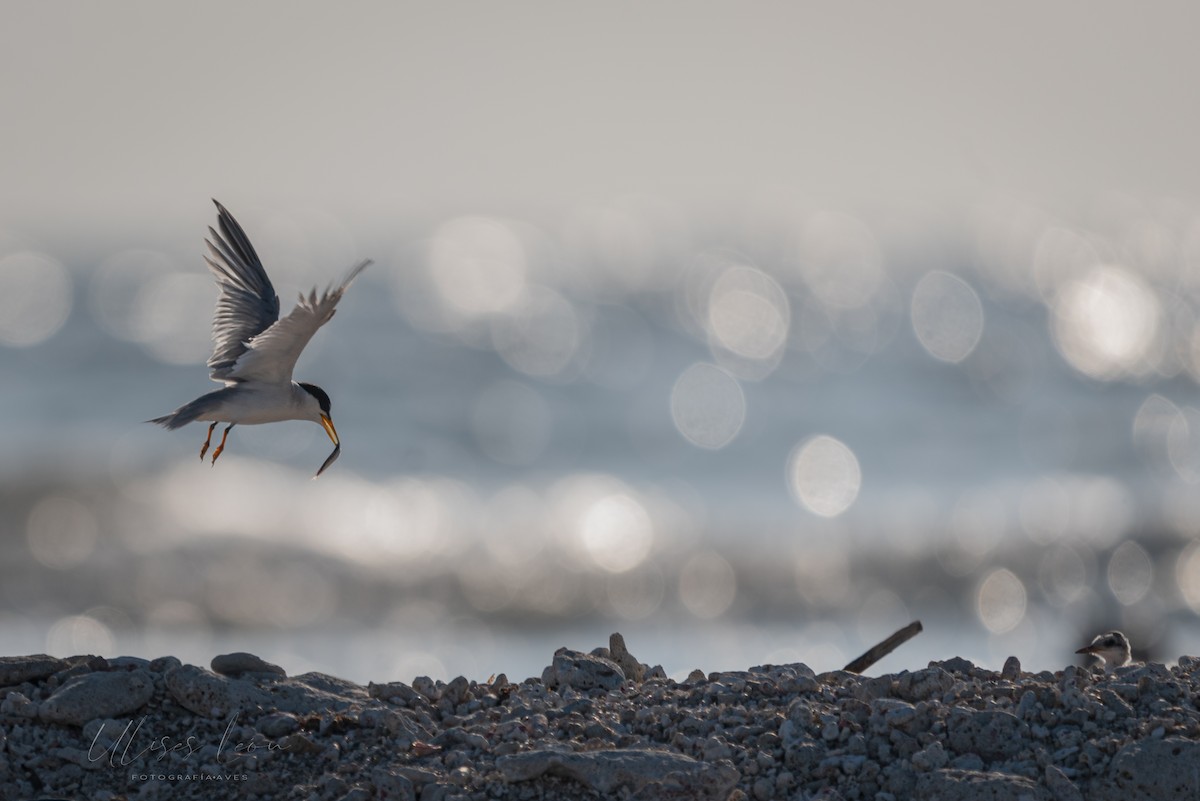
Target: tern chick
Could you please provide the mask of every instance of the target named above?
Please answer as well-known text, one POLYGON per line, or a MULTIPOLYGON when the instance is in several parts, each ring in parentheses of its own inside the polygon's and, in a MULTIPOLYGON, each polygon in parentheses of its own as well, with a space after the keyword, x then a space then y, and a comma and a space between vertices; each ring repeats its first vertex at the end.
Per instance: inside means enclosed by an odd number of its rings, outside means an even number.
POLYGON ((1106 671, 1129 664, 1131 660, 1131 649, 1127 637, 1120 631, 1111 631, 1099 635, 1087 646, 1077 650, 1076 654, 1088 654, 1098 657, 1103 660, 1106 671))
POLYGON ((335 447, 314 477, 319 476, 340 455, 340 441, 331 417, 331 403, 328 394, 316 385, 292 381, 292 373, 298 357, 317 330, 331 319, 343 294, 360 272, 371 263, 368 259, 355 266, 338 286, 327 288, 319 297, 315 288, 285 317, 279 318, 280 305, 277 294, 245 232, 229 212, 216 200, 219 232, 210 227, 206 261, 220 289, 212 329, 215 348, 207 363, 212 380, 225 384, 223 388, 201 396, 169 414, 149 421, 173 430, 195 421, 211 422, 199 456, 203 461, 217 423, 226 423, 222 438, 211 457, 213 465, 223 452, 229 432, 236 424, 258 424, 290 420, 310 421, 322 425, 335 447))

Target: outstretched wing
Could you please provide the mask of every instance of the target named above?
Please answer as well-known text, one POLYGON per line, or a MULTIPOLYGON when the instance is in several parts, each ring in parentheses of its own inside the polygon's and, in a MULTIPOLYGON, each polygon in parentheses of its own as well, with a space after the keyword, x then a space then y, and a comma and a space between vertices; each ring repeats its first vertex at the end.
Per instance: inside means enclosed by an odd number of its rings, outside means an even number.
POLYGON ((360 272, 372 262, 366 259, 354 267, 339 286, 327 288, 319 297, 315 289, 306 297, 301 294, 298 305, 286 316, 280 319, 250 341, 235 365, 226 374, 228 381, 253 380, 278 383, 290 381, 295 364, 304 348, 318 329, 331 319, 343 294, 360 272))
POLYGON ((252 339, 264 332, 278 320, 280 307, 278 296, 253 247, 240 225, 219 201, 213 200, 219 212, 218 221, 219 232, 209 227, 210 238, 206 240, 210 252, 204 257, 220 289, 212 327, 214 350, 207 363, 212 380, 221 382, 231 380, 252 339))

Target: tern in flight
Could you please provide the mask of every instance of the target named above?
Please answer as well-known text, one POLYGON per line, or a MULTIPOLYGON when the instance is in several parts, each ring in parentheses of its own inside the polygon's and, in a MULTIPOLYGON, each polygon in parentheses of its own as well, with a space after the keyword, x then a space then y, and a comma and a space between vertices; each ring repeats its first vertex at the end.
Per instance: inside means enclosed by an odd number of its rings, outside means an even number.
POLYGON ((319 297, 315 288, 285 317, 279 318, 280 300, 254 249, 239 223, 216 200, 219 232, 210 227, 206 261, 220 289, 212 330, 215 348, 207 363, 211 379, 226 386, 187 403, 170 414, 148 421, 174 430, 194 421, 211 422, 199 456, 203 461, 217 423, 227 423, 220 442, 211 455, 213 465, 223 452, 229 432, 237 424, 251 425, 290 420, 310 421, 321 425, 336 447, 314 476, 318 477, 340 456, 340 441, 332 420, 329 394, 316 385, 292 381, 292 372, 299 356, 316 331, 333 317, 338 303, 351 282, 371 263, 368 259, 354 266, 339 286, 327 288, 319 297))

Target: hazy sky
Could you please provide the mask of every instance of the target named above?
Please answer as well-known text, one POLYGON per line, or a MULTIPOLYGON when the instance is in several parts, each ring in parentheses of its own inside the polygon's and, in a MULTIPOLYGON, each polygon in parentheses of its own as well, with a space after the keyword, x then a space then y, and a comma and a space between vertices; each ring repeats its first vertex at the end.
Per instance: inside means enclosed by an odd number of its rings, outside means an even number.
POLYGON ((536 213, 628 193, 650 193, 687 203, 722 204, 775 187, 847 203, 952 205, 998 191, 1050 202, 1084 199, 1105 190, 1200 200, 1200 49, 1194 45, 1200 14, 1192 3, 863 3, 497 2, 493 3, 7 2, 0 8, 0 226, 43 228, 67 221, 132 229, 156 221, 194 220, 212 195, 238 207, 322 208, 375 221, 454 211, 536 213))

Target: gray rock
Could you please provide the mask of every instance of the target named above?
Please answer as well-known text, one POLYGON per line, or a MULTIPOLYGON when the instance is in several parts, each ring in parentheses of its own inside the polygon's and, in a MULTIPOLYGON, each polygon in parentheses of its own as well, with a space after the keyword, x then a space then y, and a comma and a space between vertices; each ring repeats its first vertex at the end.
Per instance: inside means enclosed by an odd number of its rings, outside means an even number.
POLYGON ((0 704, 0 715, 29 719, 35 719, 38 715, 38 705, 23 694, 15 691, 7 694, 4 700, 0 704))
POLYGON ((440 691, 435 682, 429 676, 419 676, 413 679, 412 688, 431 702, 436 702, 440 697, 440 691))
POLYGON ((624 787, 636 792, 651 789, 661 797, 671 793, 701 801, 725 801, 738 781, 739 773, 729 765, 710 765, 673 752, 650 750, 614 749, 616 750, 577 753, 550 751, 537 751, 503 757, 496 760, 496 768, 507 782, 529 781, 547 774, 571 779, 598 793, 609 795, 624 787))
POLYGON ((62 670, 57 672, 46 680, 46 686, 53 688, 63 685, 76 677, 95 672, 107 672, 109 668, 108 661, 100 657, 96 657, 97 662, 93 662, 90 657, 88 661, 76 661, 62 670))
POLYGON ((421 801, 450 801, 455 798, 457 793, 460 788, 452 784, 437 783, 426 787, 422 791, 420 797, 421 801))
POLYGON ((200 716, 222 718, 239 711, 248 711, 261 707, 266 708, 272 706, 272 698, 269 694, 249 682, 220 676, 192 665, 183 665, 166 672, 165 679, 167 689, 175 700, 183 707, 200 716))
POLYGON ((0 686, 9 686, 16 685, 29 681, 36 681, 47 677, 67 667, 67 663, 63 660, 43 654, 37 655, 10 657, 0 657, 0 686))
POLYGON ((381 720, 384 729, 391 735, 402 737, 408 741, 425 740, 431 739, 432 735, 423 727, 395 710, 386 709, 381 720))
POLYGON ((1099 698, 1106 708, 1120 718, 1130 717, 1134 714, 1133 709, 1111 689, 1106 687, 1099 690, 1099 698))
POLYGON ((1044 777, 1044 782, 1054 801, 1083 801, 1083 795, 1060 768, 1054 765, 1048 765, 1045 770, 1044 777))
POLYGON ((998 760, 1016 755, 1025 746, 1029 736, 1029 727, 1013 714, 999 710, 976 712, 967 709, 955 708, 947 721, 948 745, 959 754, 977 754, 986 760, 998 760))
POLYGON ((168 655, 151 660, 148 668, 153 672, 160 673, 164 673, 173 668, 181 666, 181 661, 176 657, 168 655))
POLYGON ((543 671, 542 682, 549 688, 571 688, 583 691, 594 689, 610 690, 619 688, 625 682, 626 676, 618 665, 609 659, 560 647, 555 653, 553 663, 543 671))
POLYGON ((428 700, 409 685, 399 682, 377 683, 371 681, 368 685, 368 693, 371 697, 387 701, 391 703, 406 704, 419 697, 423 702, 428 700))
POLYGON ((375 769, 370 776, 377 797, 393 801, 415 801, 416 793, 413 782, 398 771, 382 767, 375 769))
POLYGON ((276 712, 260 717, 255 723, 255 729, 269 739, 277 739, 296 732, 300 727, 300 722, 295 716, 287 713, 276 712))
POLYGON ((416 787, 420 788, 437 782, 438 778, 438 774, 433 771, 414 767, 393 767, 388 769, 407 779, 416 787))
POLYGON ((372 801, 372 793, 365 788, 359 787, 353 787, 338 799, 338 801, 372 801))
POLYGON ((1200 798, 1200 743, 1177 738, 1143 740, 1131 743, 1120 749, 1111 762, 1105 781, 1094 782, 1089 797, 1101 801, 1148 801, 1162 799, 1200 798))
POLYGON ((911 702, 934 699, 940 699, 954 684, 955 679, 951 674, 938 667, 932 667, 917 671, 901 673, 895 684, 895 692, 898 697, 911 702))
POLYGON ((297 732, 286 737, 281 744, 283 749, 291 753, 307 755, 319 754, 323 748, 310 737, 302 733, 297 732))
POLYGON ((1021 667, 1019 659, 1015 656, 1009 656, 1006 660, 1001 673, 1001 678, 1008 681, 1015 681, 1019 680, 1021 672, 1021 667))
POLYGON ((944 769, 921 775, 916 782, 916 797, 941 801, 1052 801, 1049 792, 1031 779, 1008 774, 944 769))
POLYGON ((824 757, 826 753, 825 749, 819 746, 814 742, 806 742, 785 746, 784 752, 784 763, 789 769, 807 772, 816 766, 824 757))
POLYGON ((891 676, 886 675, 865 679, 853 688, 854 697, 865 702, 888 698, 893 690, 893 681, 891 676))
POLYGON ((470 699, 470 684, 469 680, 462 676, 458 676, 450 681, 445 687, 442 692, 442 698, 446 700, 455 707, 470 699))
POLYGON ((143 658, 131 656, 121 656, 107 660, 107 667, 111 670, 118 670, 149 669, 151 666, 151 662, 143 658))
POLYGON ((938 667, 944 670, 953 673, 968 675, 972 674, 976 667, 973 662, 957 656, 940 662, 930 662, 929 668, 938 667))
POLYGON ((984 760, 978 754, 968 753, 956 757, 950 764, 950 768, 962 771, 977 772, 983 772, 985 768, 984 760))
POLYGON ((151 674, 144 670, 92 673, 76 677, 60 687, 45 701, 40 705, 39 716, 43 721, 79 726, 95 718, 120 716, 135 712, 151 700, 154 693, 154 681, 151 674))
POLYGON ((928 772, 944 768, 949 763, 949 758, 941 742, 935 741, 911 756, 911 761, 916 770, 928 772))
POLYGON ((242 652, 236 652, 215 656, 211 662, 211 668, 215 673, 231 677, 239 677, 245 674, 259 674, 285 677, 286 673, 283 668, 268 662, 253 654, 242 652))
POLYGON ((344 699, 365 700, 370 696, 361 686, 351 681, 327 674, 313 671, 292 677, 288 682, 277 685, 283 687, 297 687, 306 688, 332 699, 344 699))
POLYGON ((627 679, 639 683, 643 681, 647 668, 639 662, 627 649, 623 636, 619 633, 612 633, 610 637, 609 649, 612 659, 621 669, 627 679))
POLYGON ((1028 721, 1034 716, 1038 708, 1038 703, 1036 694, 1031 690, 1026 690, 1021 696, 1016 708, 1015 713, 1018 718, 1028 721))

